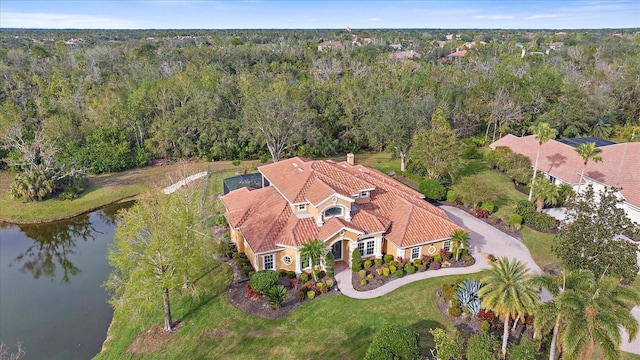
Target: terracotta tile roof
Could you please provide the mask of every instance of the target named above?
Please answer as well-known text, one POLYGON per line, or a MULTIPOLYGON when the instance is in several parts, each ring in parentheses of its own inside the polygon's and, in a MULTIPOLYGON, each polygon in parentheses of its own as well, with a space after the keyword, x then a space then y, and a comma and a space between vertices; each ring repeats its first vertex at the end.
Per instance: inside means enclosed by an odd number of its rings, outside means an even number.
MULTIPOLYGON (((614 187, 620 188, 620 192, 627 202, 640 208, 640 172, 637 167, 640 162, 640 142, 633 142, 610 145, 602 147, 600 155, 603 161, 598 163, 589 161, 585 170, 585 176, 598 182, 614 187)), ((583 161, 572 146, 551 139, 541 146, 538 169, 565 182, 577 185, 580 181, 580 176, 583 166, 583 161)), ((515 152, 529 157, 534 165, 539 144, 533 135, 522 137, 508 135, 491 144, 490 147, 507 146, 515 152)))
POLYGON ((272 185, 260 190, 238 189, 221 198, 227 209, 226 217, 233 227, 239 228, 254 252, 274 251, 280 246, 290 246, 299 247, 314 239, 325 240, 345 228, 363 234, 386 232, 385 237, 401 247, 405 247, 447 238, 457 229, 463 229, 447 218, 444 212, 425 201, 422 194, 373 169, 358 165, 320 160, 312 161, 297 157, 258 168, 272 185), (371 202, 354 204, 356 209, 351 211, 351 222, 337 217, 327 220, 319 228, 312 217, 299 218, 292 212, 289 204, 308 200, 315 204, 337 192, 348 197, 365 189, 371 189, 371 202))

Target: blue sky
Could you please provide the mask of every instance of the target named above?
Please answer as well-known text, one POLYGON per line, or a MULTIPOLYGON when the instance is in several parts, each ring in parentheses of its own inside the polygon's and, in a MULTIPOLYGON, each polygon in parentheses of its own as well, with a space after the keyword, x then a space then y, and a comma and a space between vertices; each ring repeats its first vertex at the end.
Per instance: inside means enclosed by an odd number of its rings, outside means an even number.
POLYGON ((594 0, 480 1, 338 1, 292 1, 259 0, 235 1, 194 0, 95 0, 91 1, 27 0, 0 0, 0 28, 132 29, 294 29, 327 28, 342 29, 348 27, 355 29, 370 28, 467 28, 542 29, 625 28, 640 27, 640 0, 594 0))

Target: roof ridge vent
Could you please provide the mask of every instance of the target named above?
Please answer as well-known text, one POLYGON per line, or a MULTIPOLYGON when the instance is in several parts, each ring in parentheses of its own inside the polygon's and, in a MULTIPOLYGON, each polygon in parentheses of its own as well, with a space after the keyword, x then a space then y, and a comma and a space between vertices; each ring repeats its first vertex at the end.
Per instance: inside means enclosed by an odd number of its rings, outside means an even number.
POLYGON ((299 167, 298 167, 298 170, 301 172, 305 171, 301 168, 299 167))

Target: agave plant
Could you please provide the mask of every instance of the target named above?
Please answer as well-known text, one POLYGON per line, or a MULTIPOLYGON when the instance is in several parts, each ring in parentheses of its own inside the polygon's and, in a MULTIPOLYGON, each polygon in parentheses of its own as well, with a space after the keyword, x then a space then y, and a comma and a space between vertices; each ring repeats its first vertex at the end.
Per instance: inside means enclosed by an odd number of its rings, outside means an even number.
POLYGON ((474 299, 474 294, 464 289, 460 288, 459 288, 456 293, 454 297, 456 300, 460 301, 461 305, 465 306, 474 299))
POLYGON ((480 299, 476 298, 465 305, 474 318, 477 315, 481 309, 481 307, 482 303, 480 299))
POLYGON ((458 285, 458 288, 454 298, 460 302, 462 306, 466 306, 470 311, 473 316, 477 315, 481 308, 481 301, 478 297, 477 293, 481 286, 480 282, 476 280, 466 279, 462 283, 458 285))

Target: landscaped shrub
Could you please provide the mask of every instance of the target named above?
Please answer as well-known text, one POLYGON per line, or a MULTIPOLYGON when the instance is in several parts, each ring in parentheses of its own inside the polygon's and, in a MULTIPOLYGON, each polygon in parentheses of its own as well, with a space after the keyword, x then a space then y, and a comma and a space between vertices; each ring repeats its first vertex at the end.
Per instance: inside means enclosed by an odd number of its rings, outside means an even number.
POLYGON ((306 283, 309 279, 309 275, 306 273, 301 273, 300 276, 300 280, 302 283, 306 283))
POLYGON ((364 263, 364 269, 369 269, 373 264, 371 260, 365 260, 364 263))
POLYGON ((489 215, 493 213, 495 209, 495 205, 492 202, 488 201, 484 201, 486 202, 482 202, 481 209, 487 211, 489 215))
POLYGON ((513 343, 508 347, 507 356, 510 360, 536 360, 538 357, 537 345, 533 342, 528 339, 523 337, 518 344, 513 343))
POLYGON ((326 284, 327 288, 331 289, 334 285, 334 280, 332 279, 326 279, 326 284))
POLYGON ((448 192, 447 190, 446 198, 447 202, 451 203, 455 203, 455 202, 458 198, 458 194, 453 190, 449 190, 448 192))
POLYGON ((470 337, 467 342, 467 349, 466 354, 467 360, 486 360, 497 359, 501 358, 496 354, 501 354, 500 345, 497 339, 491 334, 487 332, 478 332, 470 337))
POLYGON ((449 315, 455 318, 459 317, 462 313, 462 309, 458 307, 453 307, 453 306, 448 309, 448 311, 449 315))
POLYGON ((278 277, 285 277, 287 275, 287 271, 283 269, 280 269, 277 271, 278 277))
POLYGON ((404 274, 403 270, 396 270, 394 273, 397 278, 401 278, 405 275, 404 274))
POLYGON ((367 274, 366 270, 362 269, 364 270, 360 270, 358 273, 361 279, 365 278, 367 274))
POLYGON ((335 258, 332 252, 328 252, 325 257, 326 262, 325 267, 327 276, 332 277, 334 276, 335 268, 335 258))
POLYGON ((398 268, 394 265, 391 265, 389 266, 390 272, 395 273, 397 269, 398 268))
POLYGON ((451 306, 449 307, 459 307, 461 306, 461 302, 455 298, 451 300, 451 306))
POLYGON ((306 288, 302 288, 298 290, 296 294, 296 300, 299 301, 304 301, 306 298, 307 294, 307 290, 306 288))
POLYGON ((477 209, 475 215, 479 218, 488 218, 489 214, 490 213, 486 210, 482 209, 477 209))
POLYGON ((452 300, 454 297, 457 291, 457 285, 456 285, 452 283, 447 283, 442 286, 442 292, 446 299, 452 300))
POLYGON ((383 274, 383 268, 377 268, 376 271, 377 275, 380 276, 383 274))
POLYGON ((446 261, 451 259, 452 255, 452 253, 444 249, 440 249, 439 254, 442 260, 442 261, 446 261))
POLYGON ((391 266, 396 266, 397 268, 398 262, 397 260, 393 260, 388 264, 391 266))
POLYGON ((409 328, 398 325, 391 325, 383 328, 374 334, 371 344, 365 356, 364 360, 395 359, 420 359, 419 335, 409 328))
POLYGON ((291 279, 290 278, 289 284, 290 288, 294 288, 298 285, 299 281, 299 278, 295 278, 295 277, 291 279))
POLYGON ((310 299, 314 299, 316 294, 315 291, 311 290, 309 291, 307 291, 307 298, 310 299))
POLYGON ((374 275, 372 273, 369 273, 369 275, 368 273, 366 277, 369 281, 370 280, 374 279, 374 275))
POLYGON ((353 250, 352 255, 352 270, 353 272, 357 272, 361 270, 362 268, 362 256, 360 250, 357 248, 353 250))
POLYGON ((319 281, 316 285, 319 292, 323 294, 327 292, 327 287, 324 283, 320 282, 319 281))
POLYGON ((287 273, 287 277, 288 279, 292 279, 296 278, 296 274, 295 271, 288 271, 287 273))
POLYGON ((446 190, 443 184, 438 181, 439 180, 433 179, 423 179, 419 184, 419 191, 424 194, 427 199, 432 200, 440 200, 444 198, 446 194, 446 190))
POLYGON ((413 262, 413 265, 416 266, 420 265, 422 264, 422 260, 418 258, 419 259, 415 259, 413 262))
POLYGON ((363 286, 367 285, 367 280, 365 279, 361 279, 360 284, 363 286))
POLYGON ((381 258, 378 258, 374 259, 374 264, 377 266, 381 266, 383 264, 383 260, 381 258))
POLYGON ((266 294, 267 291, 278 282, 278 276, 276 272, 272 270, 262 270, 257 272, 251 277, 249 282, 252 288, 256 291, 262 294, 266 294))
POLYGON ((419 272, 421 272, 425 271, 426 268, 425 265, 419 264, 421 265, 417 265, 416 268, 416 270, 419 272))
POLYGON ((390 275, 390 268, 386 267, 384 268, 383 269, 383 276, 387 277, 388 276, 390 275))
POLYGON ((385 254, 383 258, 385 263, 389 264, 390 262, 394 260, 394 256, 390 254, 385 254))
POLYGON ((486 332, 488 332, 490 329, 490 324, 487 320, 483 320, 480 325, 480 327, 481 331, 486 332))
POLYGON ((282 304, 286 301, 288 295, 288 291, 283 285, 277 285, 272 287, 268 290, 266 294, 267 296, 268 302, 272 309, 276 309, 280 308, 282 304))
POLYGON ((442 258, 440 254, 435 254, 433 257, 433 262, 441 262, 442 260, 442 258))
POLYGON ((432 270, 439 270, 441 267, 441 263, 437 261, 435 261, 431 263, 430 268, 432 270))
POLYGON ((522 227, 521 226, 523 219, 521 215, 513 213, 514 214, 510 214, 508 219, 509 223, 509 226, 513 229, 518 230, 522 227))
POLYGON ((413 265, 409 264, 408 263, 405 267, 405 269, 408 275, 409 274, 414 274, 416 269, 413 265))
POLYGON ((523 222, 527 225, 542 231, 549 231, 556 227, 556 219, 553 217, 547 214, 537 212, 534 204, 530 202, 525 200, 520 200, 517 204, 515 213, 522 216, 523 222))

